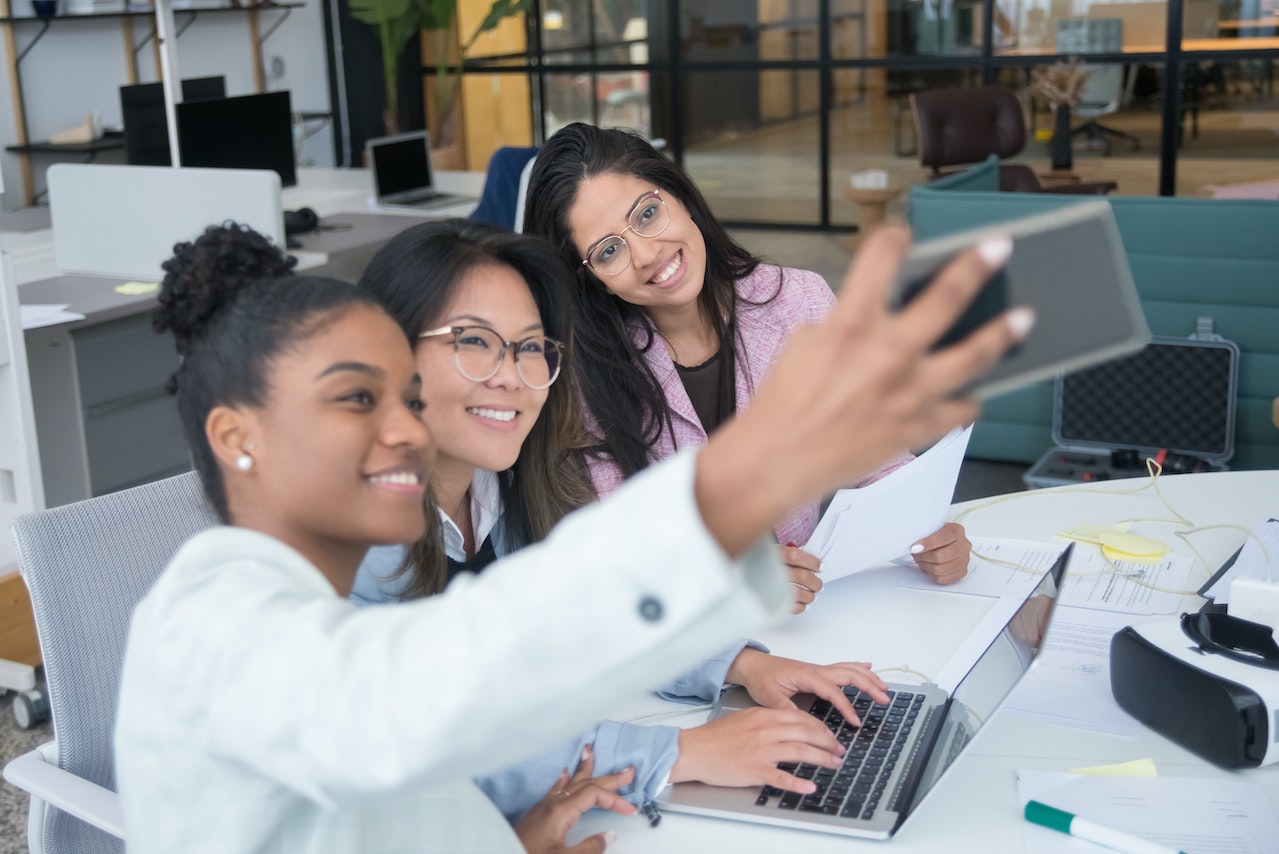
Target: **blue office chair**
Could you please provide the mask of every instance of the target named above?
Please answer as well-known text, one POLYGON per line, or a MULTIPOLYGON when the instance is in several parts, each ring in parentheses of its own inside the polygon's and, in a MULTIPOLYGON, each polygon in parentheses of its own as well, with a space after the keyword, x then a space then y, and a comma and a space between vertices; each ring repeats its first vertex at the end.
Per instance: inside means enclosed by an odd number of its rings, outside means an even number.
POLYGON ((501 147, 493 155, 489 163, 484 186, 479 203, 468 219, 484 222, 507 230, 520 231, 522 215, 522 194, 527 182, 520 181, 538 151, 538 147, 501 147))

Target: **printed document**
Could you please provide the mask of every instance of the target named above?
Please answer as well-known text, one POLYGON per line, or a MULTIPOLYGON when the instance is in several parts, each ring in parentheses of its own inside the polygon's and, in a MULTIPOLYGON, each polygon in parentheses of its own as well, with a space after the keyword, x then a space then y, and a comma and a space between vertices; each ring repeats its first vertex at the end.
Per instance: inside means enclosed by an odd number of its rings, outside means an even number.
POLYGON ((1113 635, 1132 621, 1128 614, 1059 605, 1055 610, 1049 631, 1035 664, 1014 690, 1005 709, 1020 716, 1120 735, 1132 735, 1139 729, 1139 723, 1120 708, 1114 699, 1110 684, 1110 645, 1113 635))
MULTIPOLYGON (((1098 547, 1077 542, 1068 567, 1059 603, 1131 614, 1168 614, 1178 610, 1182 594, 1194 592, 1187 587, 1194 560, 1190 556, 1174 552, 1165 555, 1156 562, 1122 561, 1107 562, 1098 547)), ((1064 544, 977 537, 970 537, 973 547, 968 576, 952 585, 939 585, 923 573, 912 573, 904 576, 899 586, 982 596, 1026 596, 1060 554, 1064 544)))

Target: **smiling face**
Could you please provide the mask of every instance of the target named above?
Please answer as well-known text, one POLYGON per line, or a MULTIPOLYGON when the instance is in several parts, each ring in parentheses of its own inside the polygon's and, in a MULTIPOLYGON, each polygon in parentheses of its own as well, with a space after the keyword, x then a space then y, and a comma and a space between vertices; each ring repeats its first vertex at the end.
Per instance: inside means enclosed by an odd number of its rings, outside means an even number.
MULTIPOLYGON (((486 381, 476 382, 464 377, 456 366, 453 335, 441 335, 420 340, 414 353, 423 383, 422 395, 428 406, 423 418, 439 447, 435 476, 442 492, 446 483, 468 486, 475 468, 501 472, 513 466, 547 399, 548 389, 531 389, 519 376, 511 352, 504 352, 498 372, 486 381)), ((497 332, 505 341, 516 341, 544 333, 542 318, 527 283, 513 268, 497 263, 472 267, 459 282, 441 316, 428 320, 427 327, 483 325, 497 332)))
MULTIPOLYGON (((627 230, 624 236, 630 255, 630 265, 617 275, 595 275, 610 292, 628 302, 645 308, 650 314, 693 309, 704 284, 706 268, 706 248, 703 236, 682 203, 668 192, 662 191, 661 197, 671 218, 664 231, 656 237, 644 237, 627 230)), ((657 188, 640 178, 612 173, 602 173, 582 180, 567 218, 573 242, 581 259, 592 246, 607 236, 621 234, 628 225, 628 217, 638 201, 657 188)))
POLYGON ((375 544, 409 543, 422 535, 425 525, 422 503, 433 447, 421 417, 422 404, 417 369, 401 331, 383 311, 362 304, 317 320, 323 326, 278 354, 269 365, 265 406, 238 410, 230 417, 216 408, 209 418, 211 441, 220 442, 231 516, 235 523, 271 534, 302 552, 333 579, 327 568, 375 544), (254 459, 251 470, 238 471, 228 458, 244 451, 254 459))

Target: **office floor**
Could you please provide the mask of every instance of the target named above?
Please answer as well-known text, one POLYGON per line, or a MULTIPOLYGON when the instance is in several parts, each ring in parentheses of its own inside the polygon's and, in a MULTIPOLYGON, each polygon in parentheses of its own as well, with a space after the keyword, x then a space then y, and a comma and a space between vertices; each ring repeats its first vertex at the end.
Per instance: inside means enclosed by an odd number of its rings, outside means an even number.
MULTIPOLYGON (((0 780, 0 854, 23 854, 27 851, 26 840, 26 819, 28 799, 27 795, 5 781, 0 780)), ((0 698, 0 765, 52 738, 52 725, 47 722, 29 731, 22 730, 17 725, 11 711, 12 694, 2 694, 0 698)))

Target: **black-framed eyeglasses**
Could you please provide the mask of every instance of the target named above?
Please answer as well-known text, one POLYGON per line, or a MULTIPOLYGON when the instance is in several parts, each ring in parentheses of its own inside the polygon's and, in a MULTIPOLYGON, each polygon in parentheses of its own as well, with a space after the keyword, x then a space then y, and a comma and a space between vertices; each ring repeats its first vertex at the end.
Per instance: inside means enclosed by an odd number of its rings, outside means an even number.
POLYGON ((420 333, 419 339, 452 334, 456 367, 466 379, 476 382, 485 382, 497 374, 507 348, 511 350, 518 375, 525 384, 534 389, 547 389, 559 376, 565 345, 556 339, 541 335, 535 335, 516 341, 507 341, 493 329, 483 326, 472 325, 468 326, 446 326, 420 333))
POLYGON ((607 236, 592 244, 581 262, 599 274, 611 276, 620 274, 631 265, 630 247, 624 238, 625 231, 631 231, 642 237, 656 237, 663 233, 670 221, 669 212, 657 189, 638 197, 627 215, 628 225, 618 234, 607 236))

